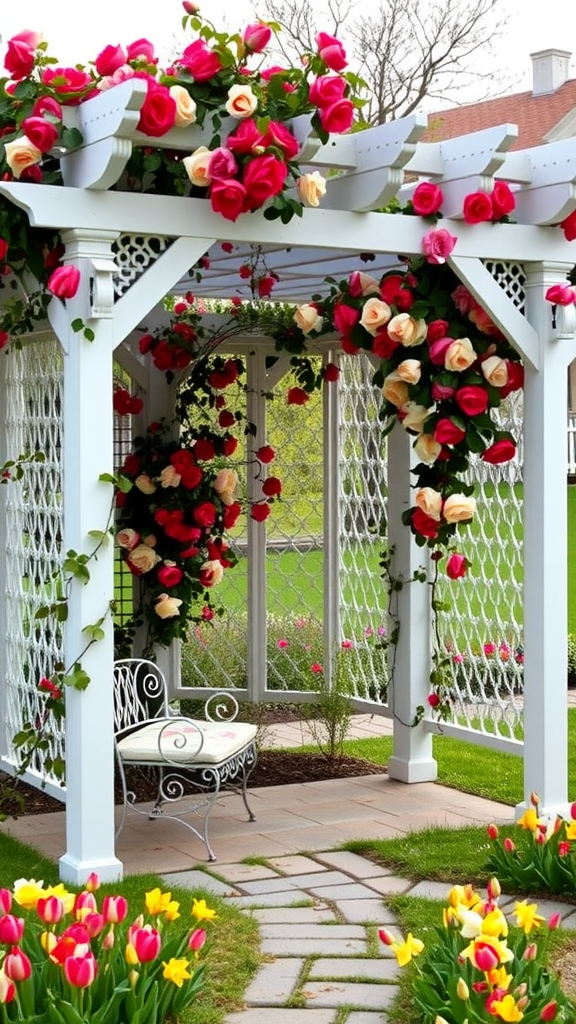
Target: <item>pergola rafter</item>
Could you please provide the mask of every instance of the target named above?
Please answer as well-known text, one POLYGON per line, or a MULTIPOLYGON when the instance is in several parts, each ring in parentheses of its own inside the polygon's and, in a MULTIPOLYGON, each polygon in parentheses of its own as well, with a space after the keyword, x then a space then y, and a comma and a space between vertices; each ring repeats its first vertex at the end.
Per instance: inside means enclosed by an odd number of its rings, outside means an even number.
MULTIPOLYGON (((206 141, 200 129, 173 130, 161 139, 148 139, 135 130, 146 87, 134 79, 78 107, 66 107, 66 117, 83 132, 84 146, 60 157, 65 187, 1 182, 0 193, 26 211, 32 225, 60 229, 66 248, 64 260, 82 270, 81 291, 65 305, 53 298, 49 320, 64 350, 64 547, 85 551, 89 532, 107 520, 110 488, 97 480, 112 464, 112 357, 140 325, 159 315, 165 294, 186 287, 189 268, 219 239, 263 249, 271 269, 285 267, 287 282, 278 295, 291 301, 306 302, 330 268, 362 269, 361 254, 372 254, 371 274, 397 264, 397 254, 419 255, 426 229, 420 218, 373 212, 397 195, 409 194, 405 174, 430 177, 441 185, 445 198, 443 226, 459 238, 450 264, 526 361, 525 501, 525 634, 525 793, 536 790, 546 811, 566 808, 566 607, 562 595, 566 593, 565 407, 566 369, 573 356, 574 325, 566 316, 553 325, 551 306, 543 300, 548 286, 562 279, 575 259, 572 248, 555 225, 576 207, 576 154, 572 141, 509 154, 517 130, 509 124, 444 143, 422 143, 426 120, 415 116, 320 146, 304 119, 296 126, 309 166, 334 170, 323 205, 284 225, 256 213, 225 222, 201 199, 122 192, 121 177, 134 146, 144 145, 189 151, 206 141), (159 236, 171 243, 120 298, 114 296, 114 242, 123 235, 159 236), (460 218, 464 195, 492 187, 495 176, 516 186, 518 223, 466 225, 460 218), (487 271, 484 261, 522 263, 526 277, 526 315, 520 312, 487 271), (95 332, 93 344, 80 339, 70 324, 79 317, 95 332)), ((112 779, 112 623, 106 619, 105 640, 92 646, 82 658, 92 682, 84 694, 71 690, 67 700, 67 851, 60 864, 63 878, 82 882, 93 869, 104 879, 116 878, 122 869, 114 850, 112 779)), ((435 731, 455 732, 454 727, 428 719, 411 728, 417 705, 425 704, 429 685, 429 612, 426 589, 405 587, 400 598, 401 629, 394 682, 395 746, 389 774, 408 783, 436 778, 430 738, 435 731)), ((391 436, 389 459, 389 543, 395 547, 395 575, 408 579, 423 555, 399 517, 410 504, 410 437, 397 429, 391 436)), ((89 587, 72 584, 66 636, 67 661, 82 652, 82 627, 100 618, 113 596, 112 546, 99 553, 89 587)), ((231 259, 214 247, 211 265, 202 282, 206 296, 229 295, 231 259)), ((153 387, 151 415, 169 412, 174 390, 153 387)), ((120 359, 141 383, 146 375, 128 346, 120 359)), ((260 540, 254 575, 262 577, 263 546, 260 540)), ((256 656, 251 674, 262 674, 262 665, 256 656)), ((254 391, 264 386, 255 378, 254 391)))

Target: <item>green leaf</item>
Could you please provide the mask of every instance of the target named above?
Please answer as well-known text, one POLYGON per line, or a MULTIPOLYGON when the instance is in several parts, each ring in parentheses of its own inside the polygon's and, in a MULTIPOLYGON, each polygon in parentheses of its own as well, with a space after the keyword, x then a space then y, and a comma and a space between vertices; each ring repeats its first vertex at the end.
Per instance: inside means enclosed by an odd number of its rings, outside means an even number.
POLYGON ((88 536, 99 541, 99 542, 103 542, 107 541, 108 537, 108 533, 106 531, 98 530, 88 530, 88 536))
POLYGON ((89 342, 93 342, 95 338, 95 335, 93 330, 87 327, 86 327, 83 332, 85 340, 89 342))
POLYGON ((77 318, 72 321, 70 326, 75 333, 78 333, 82 331, 84 327, 84 323, 81 318, 77 318))

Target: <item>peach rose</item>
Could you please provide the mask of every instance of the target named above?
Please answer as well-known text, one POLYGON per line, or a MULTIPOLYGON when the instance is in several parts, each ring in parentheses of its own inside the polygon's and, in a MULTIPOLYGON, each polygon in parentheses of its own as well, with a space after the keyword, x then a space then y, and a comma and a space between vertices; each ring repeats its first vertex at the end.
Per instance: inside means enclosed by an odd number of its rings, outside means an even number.
POLYGON ((407 402, 400 410, 405 414, 402 420, 402 424, 405 429, 414 431, 420 434, 423 430, 424 423, 430 414, 432 410, 426 407, 413 402, 407 402))
POLYGON ((156 491, 156 486, 148 474, 140 474, 134 481, 135 485, 143 494, 150 495, 156 491))
POLYGON ((415 499, 416 506, 436 521, 440 521, 442 510, 442 495, 431 487, 423 487, 416 492, 415 499))
POLYGON ((388 324, 387 330, 390 338, 406 347, 410 347, 419 344, 425 340, 427 332, 427 325, 423 319, 416 320, 407 313, 403 312, 398 314, 392 318, 388 324))
POLYGON ((4 144, 6 161, 15 179, 19 179, 23 171, 29 167, 39 163, 42 157, 42 152, 34 145, 30 142, 26 136, 22 136, 4 144))
POLYGON ((427 465, 431 465, 436 461, 442 450, 442 445, 435 440, 432 434, 422 432, 419 436, 414 444, 414 450, 419 459, 427 465))
POLYGON ((397 371, 393 371, 385 378, 382 389, 383 397, 397 407, 403 407, 408 403, 409 397, 408 386, 399 376, 397 371))
POLYGON ((298 307, 293 315, 293 319, 302 332, 306 335, 312 332, 321 330, 323 322, 323 318, 319 315, 317 310, 312 304, 306 303, 298 307))
POLYGON ((168 465, 160 472, 160 484, 162 488, 177 487, 181 481, 181 475, 176 472, 174 466, 168 465))
POLYGON ((127 550, 131 550, 137 546, 140 542, 140 535, 134 530, 129 527, 118 532, 116 539, 119 547, 126 548, 127 550))
POLYGON ((189 93, 187 89, 179 85, 170 86, 169 92, 176 104, 176 108, 175 127, 185 127, 196 122, 197 107, 196 103, 189 93))
POLYGON ((403 360, 397 367, 396 371, 400 379, 409 384, 416 384, 420 380, 421 374, 421 361, 414 359, 403 360))
POLYGON ((152 548, 156 547, 157 539, 155 535, 150 534, 142 538, 144 544, 145 544, 152 548))
POLYGON ((375 335, 381 327, 388 323, 393 315, 390 307, 387 303, 380 299, 375 297, 370 297, 366 302, 363 307, 360 323, 370 334, 375 335))
POLYGON ((130 565, 140 573, 145 573, 150 571, 161 559, 153 549, 142 542, 130 551, 127 560, 130 565))
POLYGON ((445 500, 443 510, 443 516, 446 522, 450 523, 454 523, 471 520, 476 512, 476 503, 475 499, 462 494, 457 493, 450 496, 445 500))
POLYGON ((469 338, 461 338, 452 341, 446 350, 444 361, 445 369, 453 371, 462 371, 468 368, 477 360, 477 355, 469 338))
POLYGON ((228 99, 226 103, 226 110, 229 115, 237 119, 244 119, 250 117, 255 111, 258 105, 258 101, 250 85, 237 84, 230 87, 228 91, 228 99))
POLYGON ((154 606, 154 610, 159 617, 163 619, 179 616, 180 612, 179 609, 183 600, 172 597, 165 593, 161 593, 157 599, 154 606))
POLYGON ((361 296, 376 295, 380 295, 380 286, 378 281, 372 276, 360 271, 354 271, 350 278, 350 292, 354 295, 360 294, 361 296))
POLYGON ((504 387, 508 382, 508 365, 505 359, 494 355, 481 362, 481 370, 487 382, 491 385, 497 387, 504 387))
POLYGON ((317 170, 303 175, 297 179, 296 185, 299 198, 303 205, 309 207, 318 207, 322 198, 326 192, 326 180, 317 170))
POLYGON ((228 506, 233 504, 237 495, 238 489, 238 475, 236 470, 225 468, 218 471, 213 486, 224 505, 228 506))
POLYGON ((199 146, 193 153, 182 160, 185 169, 189 179, 192 184, 199 187, 207 187, 210 183, 210 179, 208 175, 208 166, 213 153, 205 146, 199 146))
POLYGON ((219 560, 207 560, 201 567, 201 571, 204 576, 204 585, 209 586, 216 586, 221 582, 224 574, 224 568, 219 560))

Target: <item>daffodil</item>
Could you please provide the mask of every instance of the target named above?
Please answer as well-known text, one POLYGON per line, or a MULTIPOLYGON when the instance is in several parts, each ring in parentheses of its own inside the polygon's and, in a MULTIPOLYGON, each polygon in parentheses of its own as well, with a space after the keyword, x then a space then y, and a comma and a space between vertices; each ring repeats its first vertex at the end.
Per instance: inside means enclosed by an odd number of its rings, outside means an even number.
POLYGON ((523 1012, 519 1009, 513 995, 507 994, 500 1000, 495 1000, 490 1003, 490 1013, 495 1016, 499 1017, 503 1022, 518 1022, 522 1020, 524 1016, 523 1012))
POLYGON ((166 921, 170 922, 175 920, 180 917, 179 909, 180 905, 178 901, 172 900, 167 904, 165 911, 165 915, 166 921))
POLYGON ((515 906, 514 913, 518 927, 522 928, 526 936, 535 928, 544 922, 544 917, 537 914, 537 904, 528 904, 526 900, 515 902, 515 906))
POLYGON ((402 943, 394 942, 391 947, 396 955, 397 961, 400 967, 406 966, 414 957, 421 953, 424 948, 424 943, 420 940, 413 937, 409 932, 406 938, 402 943))
POLYGON ((166 912, 167 907, 171 904, 171 893, 162 893, 159 887, 145 893, 145 904, 147 912, 153 916, 157 916, 166 912))
POLYGON ((492 988, 506 991, 510 986, 513 979, 512 975, 508 974, 505 967, 502 966, 487 972, 487 978, 492 988))
POLYGON ((14 882, 13 893, 15 902, 26 910, 35 909, 39 899, 46 894, 43 888, 43 880, 37 881, 34 879, 28 879, 21 878, 14 882))
POLYGON ((538 824, 538 816, 534 807, 529 807, 517 821, 517 825, 528 831, 535 832, 538 824))
POLYGON ((172 982, 180 988, 185 981, 191 979, 191 974, 189 970, 190 962, 183 958, 172 958, 167 962, 162 961, 164 969, 163 974, 164 979, 172 982))
POLYGON ((68 891, 61 882, 54 886, 48 886, 41 894, 42 897, 56 896, 63 901, 66 913, 71 913, 74 907, 76 896, 75 894, 68 891))
POLYGON ((507 937, 508 933, 508 925, 506 917, 503 912, 499 907, 494 907, 484 918, 482 924, 482 933, 498 937, 501 936, 507 937))
POLYGON ((197 900, 199 899, 193 898, 192 914, 198 921, 207 920, 212 920, 217 916, 216 911, 208 907, 204 899, 197 900))
POLYGON ((566 824, 566 840, 576 840, 576 821, 572 821, 568 824, 566 824))

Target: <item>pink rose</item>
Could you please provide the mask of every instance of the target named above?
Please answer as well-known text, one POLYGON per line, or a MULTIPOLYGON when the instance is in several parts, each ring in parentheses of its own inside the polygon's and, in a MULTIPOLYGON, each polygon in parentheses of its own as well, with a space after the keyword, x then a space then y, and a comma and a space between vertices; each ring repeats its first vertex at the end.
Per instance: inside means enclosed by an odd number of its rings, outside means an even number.
POLYGON ((320 119, 323 129, 330 133, 342 133, 348 130, 352 126, 354 111, 354 106, 351 100, 341 99, 330 106, 320 110, 320 119))
POLYGON ((80 279, 80 272, 75 266, 68 265, 60 267, 53 271, 47 283, 48 290, 54 295, 63 299, 68 299, 74 297, 78 290, 80 279))
MULTIPOLYGON (((576 301, 576 288, 569 285, 557 284, 548 288, 545 295, 545 299, 551 303, 564 306, 570 305, 576 301)), ((23 122, 24 129, 26 122, 23 122)))
POLYGON ((457 444, 464 439, 466 431, 460 427, 450 418, 444 417, 439 420, 434 429, 434 439, 441 445, 445 444, 452 445, 457 444))
POLYGON ((342 335, 346 336, 358 321, 360 317, 360 311, 343 303, 336 303, 333 312, 333 320, 337 331, 342 335))
POLYGON ((116 46, 108 45, 98 54, 94 63, 97 72, 99 76, 107 76, 112 75, 127 62, 127 54, 120 45, 116 46))
POLYGON ((511 213, 515 207, 515 198, 508 184, 502 181, 497 181, 490 196, 492 203, 494 220, 497 220, 511 213))
POLYGON ((455 389, 450 386, 441 384, 434 380, 431 390, 431 393, 433 400, 438 402, 447 401, 452 398, 455 389))
POLYGON ((229 179, 234 177, 239 169, 232 151, 225 147, 219 147, 212 152, 207 167, 207 174, 209 179, 229 179))
POLYGON ((344 98, 346 87, 346 82, 343 78, 335 76, 320 76, 311 84, 309 92, 309 98, 310 102, 319 108, 323 109, 331 105, 344 98))
POLYGON ((343 70, 347 65, 346 53, 341 43, 334 37, 324 32, 319 32, 315 38, 319 56, 323 60, 327 67, 336 72, 343 70))
POLYGON ((41 96, 35 103, 32 110, 32 116, 37 117, 42 117, 48 113, 58 120, 62 120, 62 110, 61 106, 55 98, 50 96, 41 96))
POLYGON ((493 207, 491 198, 488 194, 481 192, 476 192, 465 197, 463 208, 463 213, 466 223, 470 224, 474 224, 492 220, 493 214, 493 207))
POLYGON ((459 312, 465 315, 476 305, 476 301, 468 290, 464 285, 460 284, 457 287, 451 295, 452 300, 459 312))
POLYGON ((58 128, 50 121, 48 121, 41 117, 31 116, 23 120, 22 124, 22 128, 26 136, 33 145, 42 153, 46 153, 54 146, 59 134, 58 128))
POLYGON ((459 579, 465 576, 467 571, 468 566, 467 559, 462 555, 454 553, 448 559, 446 567, 446 572, 449 578, 455 580, 459 579))
POLYGON ((476 385, 468 385, 458 389, 454 395, 455 402, 466 415, 472 417, 479 415, 485 412, 488 406, 488 392, 483 388, 476 385))
POLYGON ((144 38, 140 38, 130 44, 127 48, 127 61, 144 61, 149 64, 157 63, 154 52, 154 45, 148 40, 144 38))
POLYGON ((167 87, 158 83, 151 77, 145 76, 147 87, 147 94, 141 109, 138 125, 138 130, 147 135, 157 137, 164 135, 174 126, 176 117, 176 104, 167 87))
MULTIPOLYGON (((370 295, 380 295, 380 288, 378 282, 374 277, 359 271, 354 271, 350 276, 348 284, 351 297, 358 297, 370 295)), ((383 295, 381 297, 388 302, 383 295)))
POLYGON ((158 569, 157 576, 159 583, 164 587, 169 588, 178 585, 181 581, 184 575, 183 571, 177 566, 173 564, 165 564, 158 569))
POLYGON ((262 134, 257 127, 256 122, 252 119, 247 119, 240 122, 234 133, 230 134, 225 142, 228 149, 235 153, 243 154, 247 154, 255 152, 257 147, 263 146, 263 138, 262 134))
POLYGON ((443 194, 439 186, 431 182, 421 182, 416 188, 412 197, 412 204, 415 213, 424 217, 433 215, 440 210, 443 200, 443 194))
POLYGON ((68 104, 73 104, 81 102, 87 92, 94 85, 90 75, 78 68, 49 67, 42 70, 42 83, 52 89, 60 96, 63 103, 68 104))
POLYGON ((431 231, 422 239, 422 249, 428 263, 435 264, 441 264, 445 263, 447 258, 452 252, 457 241, 457 237, 452 235, 445 229, 438 229, 440 230, 431 231))
POLYGON ((198 39, 189 45, 183 52, 178 63, 187 69, 196 81, 202 82, 214 77, 218 72, 222 70, 222 65, 218 54, 207 46, 203 39, 198 39))
POLYGON ((14 78, 19 79, 27 77, 32 71, 34 67, 36 50, 43 37, 40 34, 26 30, 11 38, 8 42, 7 49, 3 65, 14 78))
POLYGON ((428 343, 431 344, 441 338, 445 337, 449 326, 448 322, 443 320, 431 321, 428 325, 427 338, 428 343))
POLYGON ((576 240, 576 210, 575 210, 565 218, 559 225, 563 230, 566 240, 571 241, 576 240))
POLYGON ((266 133, 262 138, 261 143, 266 148, 274 146, 282 150, 287 160, 292 160, 296 158, 300 148, 300 144, 296 138, 282 123, 271 121, 268 126, 266 133))
POLYGON ((487 463, 495 465, 508 461, 514 457, 516 453, 516 446, 513 441, 505 438, 495 442, 481 453, 480 458, 487 463))
POLYGON ((256 157, 245 166, 243 180, 247 196, 247 206, 251 209, 258 209, 265 201, 281 192, 284 186, 288 172, 288 168, 284 162, 271 154, 266 154, 262 156, 256 157))
POLYGON ((210 191, 210 198, 212 209, 231 221, 235 221, 239 215, 247 209, 247 199, 246 190, 242 183, 234 179, 219 179, 212 184, 210 191))
POLYGON ((261 53, 269 43, 272 32, 269 26, 260 22, 256 22, 247 26, 243 34, 243 41, 245 48, 254 53, 261 53))

